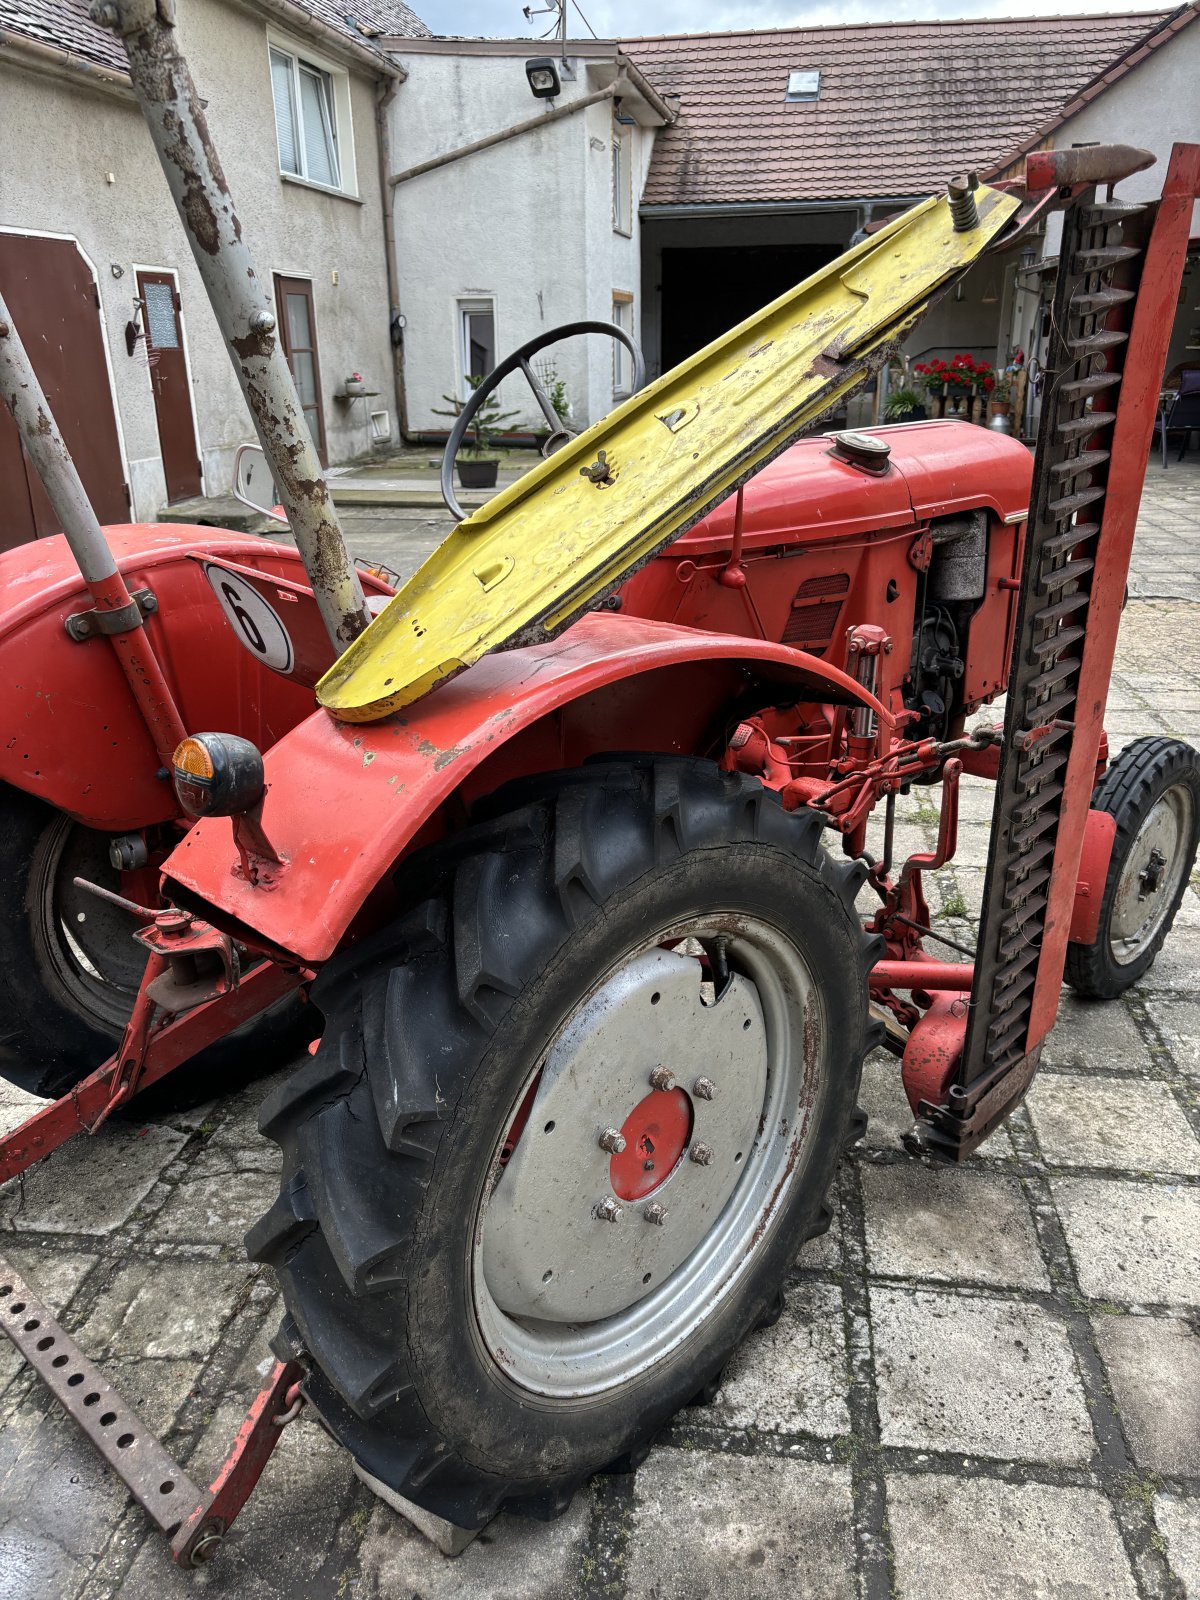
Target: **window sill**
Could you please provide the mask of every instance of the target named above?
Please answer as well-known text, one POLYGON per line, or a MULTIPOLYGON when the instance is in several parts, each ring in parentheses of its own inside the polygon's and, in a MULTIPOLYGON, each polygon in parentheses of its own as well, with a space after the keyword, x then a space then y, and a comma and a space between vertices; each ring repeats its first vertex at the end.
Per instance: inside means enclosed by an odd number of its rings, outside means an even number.
POLYGON ((317 183, 303 177, 285 172, 280 172, 280 178, 283 183, 310 190, 360 206, 364 204, 363 200, 357 195, 338 188, 317 183))

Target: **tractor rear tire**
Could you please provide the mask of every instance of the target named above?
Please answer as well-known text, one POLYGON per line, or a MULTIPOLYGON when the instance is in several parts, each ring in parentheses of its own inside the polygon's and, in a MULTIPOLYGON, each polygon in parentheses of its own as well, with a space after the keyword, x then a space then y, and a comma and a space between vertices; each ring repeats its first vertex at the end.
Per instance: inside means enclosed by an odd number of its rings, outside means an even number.
POLYGON ((1200 753, 1181 741, 1154 736, 1136 740, 1119 752, 1094 792, 1091 806, 1115 817, 1116 832, 1100 910, 1097 939, 1091 945, 1068 944, 1064 979, 1080 996, 1095 999, 1115 999, 1141 978, 1155 959, 1173 923, 1195 862, 1200 831, 1200 753))
MULTIPOLYGON (((129 915, 72 884, 76 874, 119 892, 121 880, 108 861, 108 836, 77 823, 65 814, 20 791, 0 785, 0 1076, 30 1094, 51 1098, 65 1093, 114 1054, 138 989, 146 958, 130 937, 135 924, 129 915)), ((139 1109, 198 1101, 281 1064, 313 1037, 317 1020, 311 1008, 289 996, 204 1051, 139 1097, 139 1109)))
POLYGON ((422 882, 427 899, 323 970, 312 996, 328 1020, 317 1055, 264 1103, 259 1127, 284 1150, 281 1196, 246 1238, 250 1255, 275 1267, 287 1309, 275 1348, 310 1365, 304 1390, 329 1429, 373 1475, 400 1495, 463 1528, 478 1528, 502 1507, 545 1517, 564 1511, 577 1487, 599 1469, 628 1470, 674 1413, 707 1390, 746 1334, 779 1313, 782 1283, 803 1241, 829 1226, 824 1201, 843 1148, 861 1131, 854 1111, 864 1054, 873 1042, 866 978, 881 942, 864 934, 853 904, 866 869, 825 852, 816 814, 786 811, 755 781, 695 759, 623 758, 514 784, 432 862, 403 868, 399 883, 422 882))

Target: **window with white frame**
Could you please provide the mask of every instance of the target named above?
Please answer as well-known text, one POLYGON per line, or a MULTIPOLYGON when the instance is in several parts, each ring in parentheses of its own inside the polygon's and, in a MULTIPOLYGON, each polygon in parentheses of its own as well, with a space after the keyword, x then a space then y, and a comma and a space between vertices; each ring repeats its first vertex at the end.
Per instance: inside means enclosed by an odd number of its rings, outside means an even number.
POLYGON ((612 210, 614 231, 630 236, 632 232, 632 181, 631 160, 632 142, 629 128, 614 122, 612 133, 612 210))
POLYGON ((459 328, 459 352, 462 394, 464 399, 469 399, 474 386, 471 380, 485 376, 497 365, 495 313, 495 300, 489 297, 459 299, 458 304, 459 328))
POLYGON ((270 45, 270 64, 280 169, 283 173, 328 188, 345 190, 339 138, 339 100, 344 98, 339 80, 345 76, 274 44, 270 45))
MULTIPOLYGON (((625 344, 613 339, 613 387, 615 396, 626 396, 632 391, 633 379, 633 359, 625 344)), ((634 338, 633 305, 633 295, 620 291, 614 291, 612 301, 612 323, 630 336, 634 338)))

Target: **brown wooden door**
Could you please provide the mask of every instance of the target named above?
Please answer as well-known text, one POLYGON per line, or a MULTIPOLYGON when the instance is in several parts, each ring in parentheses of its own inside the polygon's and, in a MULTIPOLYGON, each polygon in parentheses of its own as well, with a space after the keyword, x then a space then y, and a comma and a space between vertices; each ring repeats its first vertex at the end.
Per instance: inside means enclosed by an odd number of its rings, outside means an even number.
POLYGON ((322 465, 328 465, 312 287, 310 281, 276 275, 275 282, 278 317, 283 347, 296 384, 303 410, 322 465))
MULTIPOLYGON (((98 293, 89 268, 74 241, 0 232, 0 287, 100 523, 128 522, 130 513, 100 317, 98 293)), ((0 405, 0 550, 61 531, 6 406, 0 405)))
POLYGON ((183 344, 179 296, 171 273, 142 271, 137 274, 138 293, 142 309, 141 320, 153 393, 168 504, 201 494, 201 472, 197 451, 192 399, 183 344))

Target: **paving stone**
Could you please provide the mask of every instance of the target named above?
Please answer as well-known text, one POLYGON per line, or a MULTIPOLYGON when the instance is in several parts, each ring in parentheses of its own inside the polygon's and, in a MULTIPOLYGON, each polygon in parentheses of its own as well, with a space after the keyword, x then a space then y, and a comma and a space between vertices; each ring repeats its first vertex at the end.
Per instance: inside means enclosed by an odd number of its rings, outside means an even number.
MULTIPOLYGON (((913 1125, 913 1116, 902 1088, 900 1060, 889 1052, 879 1048, 869 1056, 864 1064, 859 1104, 868 1113, 868 1127, 862 1144, 868 1149, 894 1151, 900 1148, 902 1135, 913 1125)), ((970 1167, 1013 1158, 1015 1153, 1007 1130, 1002 1126, 991 1135, 966 1165, 970 1167)))
POLYGON ((27 1094, 5 1080, 0 1079, 0 1138, 12 1131, 45 1105, 45 1101, 37 1097, 27 1094))
POLYGON ((869 1268, 875 1274, 954 1281, 965 1280, 1012 1287, 1050 1288, 1028 1206, 1018 1180, 954 1168, 932 1168, 914 1162, 901 1165, 860 1167, 866 1213, 866 1233, 869 1268))
POLYGON ((203 1359, 212 1351, 235 1305, 256 1272, 247 1262, 226 1265, 210 1261, 140 1260, 120 1268, 111 1286, 103 1292, 77 1336, 79 1343, 96 1356, 103 1352, 129 1356, 203 1359))
POLYGON ((1173 1476, 1200 1476, 1200 1329, 1183 1319, 1153 1316, 1100 1314, 1093 1317, 1095 1333, 1129 1442, 1140 1467, 1173 1476))
POLYGON ((756 1600, 784 1593, 799 1600, 849 1600, 855 1593, 849 1472, 842 1468, 767 1457, 751 1458, 659 1449, 652 1454, 635 1479, 635 1510, 627 1560, 627 1592, 663 1600, 696 1600, 697 1596, 720 1595, 723 1600, 756 1600))
POLYGON ((1043 1047, 1041 1062, 1043 1071, 1058 1065, 1073 1065, 1093 1071, 1143 1071, 1152 1067, 1150 1052, 1128 1010, 1118 1002, 1082 1001, 1065 987, 1061 992, 1057 1020, 1043 1047))
POLYGON ((1083 1294, 1126 1303, 1200 1305, 1200 1188, 1116 1180, 1063 1178, 1052 1180, 1053 1193, 1083 1294))
POLYGON ((871 1308, 883 1443, 997 1458, 1080 1464, 1091 1458, 1093 1442, 1087 1407, 1063 1324, 1035 1306, 976 1295, 955 1295, 874 1285, 871 1289, 871 1308))
MULTIPOLYGON (((94 1255, 71 1251, 53 1251, 21 1243, 13 1245, 6 1240, 3 1253, 13 1268, 56 1316, 60 1315, 96 1259, 94 1255)), ((24 1360, 7 1338, 0 1338, 0 1391, 25 1366, 24 1360)), ((4 1302, 0 1300, 0 1319, 4 1314, 4 1302)))
POLYGON ((247 1230, 269 1209, 279 1194, 279 1173, 244 1167, 236 1161, 220 1162, 220 1170, 211 1172, 192 1169, 177 1186, 156 1221, 155 1238, 225 1245, 241 1251, 247 1230))
POLYGON ((183 1146, 187 1136, 165 1126, 109 1122, 95 1138, 80 1137, 68 1142, 36 1167, 0 1189, 0 1228, 56 1233, 107 1234, 127 1222, 158 1181, 161 1169, 183 1146))
POLYGON ((566 1513, 552 1524, 553 1536, 547 1538, 548 1525, 508 1514, 496 1518, 460 1556, 450 1561, 394 1511, 376 1500, 359 1554, 362 1600, 389 1600, 418 1595, 421 1600, 512 1600, 526 1596, 549 1600, 567 1600, 581 1593, 579 1575, 584 1560, 592 1503, 591 1489, 577 1495, 566 1513))
POLYGON ((1138 1593, 1111 1506, 1101 1493, 1087 1489, 1004 1483, 984 1478, 963 1481, 950 1475, 890 1475, 887 1486, 889 1518, 896 1561, 896 1592, 900 1600, 929 1600, 936 1595, 955 1600, 1134 1600, 1138 1593))
POLYGON ((1200 1596, 1200 1500, 1164 1493, 1156 1496, 1154 1508, 1155 1520, 1166 1544, 1168 1558, 1173 1571, 1183 1584, 1185 1600, 1200 1596))
MULTIPOLYGON (((1154 1002, 1152 1014, 1166 1041, 1177 1064, 1192 1079, 1200 1081, 1200 1000, 1180 1001, 1161 999, 1154 1002)), ((1200 973, 1199 965, 1192 974, 1193 984, 1200 973)), ((1197 952, 1200 956, 1200 936, 1197 937, 1197 952)))
POLYGON ((705 1423, 768 1433, 809 1433, 828 1439, 849 1432, 850 1420, 846 1400, 847 1377, 842 1300, 838 1287, 810 1282, 790 1288, 784 1313, 773 1327, 750 1336, 734 1355, 716 1402, 703 1413, 705 1423))
POLYGON ((836 1192, 832 1191, 826 1197, 826 1203, 832 1214, 829 1230, 805 1242, 795 1258, 794 1269, 833 1270, 840 1266, 843 1259, 840 1204, 836 1192))
POLYGON ((1041 1073, 1035 1080, 1026 1102, 1046 1161, 1059 1165, 1116 1168, 1141 1172, 1200 1174, 1200 1144, 1170 1090, 1160 1082, 1041 1073))
MULTIPOLYGON (((1154 995, 1162 990, 1188 995, 1195 992, 1200 966, 1200 928, 1182 926, 1172 928, 1151 966, 1134 987, 1136 992, 1154 995)), ((1190 1070, 1194 1073, 1200 1072, 1200 1062, 1193 1048, 1190 1070)))

